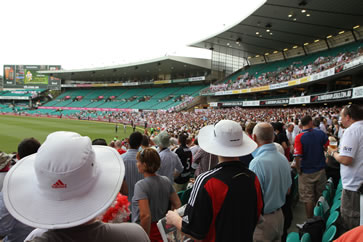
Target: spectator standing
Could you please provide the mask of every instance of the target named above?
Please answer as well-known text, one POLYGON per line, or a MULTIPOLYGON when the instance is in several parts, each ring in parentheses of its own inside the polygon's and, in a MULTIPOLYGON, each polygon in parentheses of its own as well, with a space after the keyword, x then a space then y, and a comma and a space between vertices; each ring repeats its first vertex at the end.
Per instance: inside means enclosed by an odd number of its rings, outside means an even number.
MULTIPOLYGON (((0 237, 3 237, 3 242, 23 242, 26 237, 34 228, 29 226, 24 224, 13 217, 9 212, 5 206, 4 200, 3 196, 5 195, 0 191, 0 237)), ((20 142, 17 149, 17 159, 20 160, 28 156, 37 152, 40 146, 40 142, 34 138, 28 138, 20 142)))
POLYGON ((249 165, 249 169, 253 171, 257 176, 261 184, 261 188, 264 200, 264 206, 263 215, 264 219, 262 223, 258 224, 254 232, 254 241, 280 241, 284 231, 284 216, 281 208, 285 203, 285 199, 291 185, 292 184, 290 170, 290 166, 286 157, 279 152, 273 142, 274 136, 274 131, 272 126, 267 123, 258 123, 253 130, 253 139, 258 144, 258 148, 253 153, 254 158, 249 165))
POLYGON ((115 143, 115 148, 119 153, 121 155, 125 153, 126 153, 126 149, 125 151, 122 147, 122 142, 120 140, 116 140, 115 143))
POLYGON ((326 118, 325 120, 322 116, 320 119, 319 129, 325 133, 327 133, 326 120, 326 118))
POLYGON ((200 130, 198 138, 201 148, 207 152, 217 155, 220 163, 213 169, 198 176, 192 190, 191 195, 185 210, 183 219, 175 211, 169 211, 167 215, 167 223, 176 226, 176 228, 189 236, 199 240, 208 241, 252 241, 253 237, 253 232, 259 219, 263 205, 262 195, 259 181, 255 174, 249 170, 239 161, 239 157, 247 154, 255 150, 257 144, 244 134, 239 123, 229 120, 223 120, 214 125, 208 125, 200 130))
POLYGON ((143 135, 139 132, 135 132, 130 135, 129 140, 130 149, 128 149, 126 153, 122 155, 121 156, 124 162, 125 166, 125 178, 128 188, 128 199, 131 203, 134 193, 134 187, 137 182, 142 179, 143 179, 143 175, 140 173, 138 171, 136 163, 137 163, 136 157, 137 153, 142 141, 143 135))
POLYGON ((287 125, 286 134, 286 135, 288 139, 290 146, 292 149, 290 151, 292 152, 293 149, 295 138, 296 137, 294 133, 294 125, 295 127, 294 123, 290 123, 287 125))
POLYGON ((173 152, 168 148, 170 145, 170 135, 165 131, 163 131, 153 139, 153 142, 158 146, 161 162, 159 170, 157 172, 159 175, 168 177, 172 184, 174 184, 174 177, 182 173, 184 168, 178 156, 178 155, 173 152))
POLYGON ((174 179, 175 185, 176 190, 177 192, 185 190, 187 186, 189 180, 192 176, 193 169, 192 168, 192 153, 190 149, 188 148, 186 143, 188 138, 187 134, 183 133, 179 135, 178 140, 179 146, 176 150, 175 152, 178 156, 184 168, 182 172, 179 175, 179 176, 174 179))
POLYGON ((195 156, 193 158, 193 165, 195 168, 195 177, 199 176, 201 174, 214 168, 218 163, 218 156, 212 154, 207 152, 202 149, 199 149, 199 150, 195 156))
POLYGON ((301 131, 300 127, 299 126, 299 120, 297 119, 294 120, 294 126, 293 135, 296 139, 296 137, 301 131))
POLYGON ((305 207, 307 218, 313 217, 313 210, 315 204, 325 188, 326 179, 325 168, 326 165, 324 151, 328 144, 328 138, 326 134, 319 130, 313 129, 313 122, 311 116, 304 116, 301 121, 303 128, 302 132, 296 137, 295 142, 294 157, 295 155, 296 168, 299 175, 298 181, 299 185, 299 195, 301 202, 305 203, 305 207))
POLYGON ((3 186, 3 182, 7 173, 10 169, 11 163, 13 159, 14 156, 9 154, 4 153, 6 152, 1 152, 0 155, 0 191, 1 191, 3 186))
POLYGON ((346 129, 341 140, 339 147, 339 152, 335 149, 329 148, 328 153, 337 161, 341 164, 340 170, 343 188, 341 200, 341 223, 343 231, 347 231, 359 225, 359 220, 363 209, 360 204, 360 195, 358 191, 359 187, 363 185, 363 110, 361 105, 353 104, 343 108, 341 112, 341 122, 346 129))
POLYGON ((107 241, 149 241, 148 237, 139 225, 127 223, 115 224, 105 224, 95 219, 99 214, 107 209, 114 201, 121 187, 124 175, 124 166, 121 158, 115 149, 104 146, 92 146, 89 137, 83 137, 76 133, 70 132, 56 132, 50 134, 37 153, 22 159, 17 165, 12 168, 5 181, 4 194, 5 205, 11 214, 21 222, 29 226, 49 230, 30 241, 36 242, 49 241, 86 241, 90 242, 107 241))
POLYGON ((279 122, 275 123, 273 125, 275 132, 275 142, 280 144, 283 148, 284 149, 284 153, 287 159, 290 160, 290 144, 288 139, 286 135, 286 132, 283 127, 284 126, 283 123, 279 122))
POLYGON ((179 208, 181 204, 180 200, 174 189, 172 184, 168 178, 164 176, 160 176, 154 173, 160 168, 160 157, 156 150, 151 148, 146 148, 137 154, 137 166, 140 173, 144 175, 145 178, 136 183, 134 195, 132 201, 133 212, 132 217, 132 221, 140 224, 148 235, 151 241, 163 241, 157 227, 157 222, 166 215, 170 202, 172 210, 179 208))

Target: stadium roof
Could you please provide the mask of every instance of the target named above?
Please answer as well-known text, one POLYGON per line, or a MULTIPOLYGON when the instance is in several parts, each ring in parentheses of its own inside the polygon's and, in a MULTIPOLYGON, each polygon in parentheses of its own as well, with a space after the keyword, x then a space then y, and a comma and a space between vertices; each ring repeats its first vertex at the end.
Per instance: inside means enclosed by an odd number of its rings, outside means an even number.
POLYGON ((229 49, 236 50, 243 52, 243 57, 258 55, 262 55, 276 51, 281 51, 292 48, 295 46, 302 46, 323 40, 332 36, 341 34, 344 32, 351 31, 363 25, 363 1, 357 0, 273 0, 267 0, 262 6, 249 16, 231 28, 199 42, 192 44, 191 46, 209 49, 224 53, 230 52, 229 49))
POLYGON ((158 58, 140 62, 112 66, 93 68, 68 70, 50 71, 39 71, 39 73, 48 74, 61 79, 66 80, 93 81, 106 81, 130 79, 135 79, 150 78, 162 74, 173 74, 177 75, 180 74, 199 73, 199 75, 204 75, 204 73, 210 71, 211 67, 211 61, 208 59, 195 58, 175 56, 167 56, 158 58))

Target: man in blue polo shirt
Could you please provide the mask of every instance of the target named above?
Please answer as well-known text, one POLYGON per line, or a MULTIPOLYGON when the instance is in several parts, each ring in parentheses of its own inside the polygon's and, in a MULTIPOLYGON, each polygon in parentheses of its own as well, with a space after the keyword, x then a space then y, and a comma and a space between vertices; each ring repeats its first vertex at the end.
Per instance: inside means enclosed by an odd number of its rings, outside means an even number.
POLYGON ((258 145, 258 147, 252 154, 254 158, 249 165, 249 169, 253 171, 257 176, 260 182, 264 200, 264 220, 262 223, 258 224, 254 232, 253 239, 255 241, 280 241, 284 231, 284 216, 281 208, 285 203, 285 199, 291 185, 292 184, 289 163, 285 156, 280 153, 273 142, 274 136, 274 130, 271 124, 265 123, 258 123, 253 130, 253 139, 258 145))
POLYGON ((296 165, 296 168, 299 174, 299 193, 301 202, 305 203, 305 207, 307 218, 313 217, 313 212, 314 206, 325 187, 326 180, 325 167, 326 165, 324 151, 328 145, 328 138, 324 131, 313 129, 313 122, 311 116, 304 116, 301 121, 304 131, 295 137, 294 153, 296 165))

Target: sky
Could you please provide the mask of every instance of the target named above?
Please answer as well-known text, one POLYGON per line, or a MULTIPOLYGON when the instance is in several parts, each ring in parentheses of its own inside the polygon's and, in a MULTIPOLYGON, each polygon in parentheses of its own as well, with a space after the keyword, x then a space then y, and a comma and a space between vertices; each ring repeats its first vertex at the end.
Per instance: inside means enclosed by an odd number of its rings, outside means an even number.
POLYGON ((187 0, 180 1, 170 0, 97 0, 61 0, 0 0, 0 28, 2 33, 0 39, 0 75, 3 74, 3 64, 27 64, 62 65, 62 69, 73 69, 98 67, 130 63, 159 57, 167 55, 174 55, 207 58, 211 58, 210 50, 188 47, 191 44, 210 37, 239 22, 249 15, 266 1, 264 0, 187 0))

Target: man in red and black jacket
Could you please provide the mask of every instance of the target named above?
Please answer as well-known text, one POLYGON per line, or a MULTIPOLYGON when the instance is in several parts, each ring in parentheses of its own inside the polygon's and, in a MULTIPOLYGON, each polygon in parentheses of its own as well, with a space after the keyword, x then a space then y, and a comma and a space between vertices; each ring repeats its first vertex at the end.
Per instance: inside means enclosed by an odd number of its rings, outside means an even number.
POLYGON ((259 181, 257 177, 253 172, 249 170, 239 161, 239 157, 250 153, 256 149, 257 145, 247 135, 243 133, 241 126, 236 122, 228 120, 222 120, 214 126, 207 126, 200 130, 198 138, 200 147, 207 152, 217 155, 219 159, 219 164, 213 169, 198 176, 195 183, 185 210, 184 216, 180 217, 176 212, 169 211, 167 215, 167 223, 175 226, 184 233, 195 239, 206 241, 253 241, 253 233, 263 210, 263 199, 259 181))

